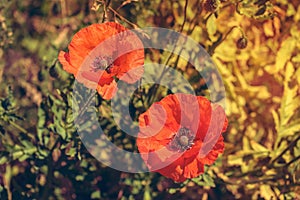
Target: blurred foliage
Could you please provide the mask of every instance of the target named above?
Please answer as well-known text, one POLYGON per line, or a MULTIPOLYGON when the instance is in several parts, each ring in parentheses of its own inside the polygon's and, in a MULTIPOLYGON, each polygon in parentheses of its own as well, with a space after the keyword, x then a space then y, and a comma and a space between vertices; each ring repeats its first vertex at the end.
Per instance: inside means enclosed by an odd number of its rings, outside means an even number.
MULTIPOLYGON (((72 0, 68 1, 8 0, 0 0, 0 7, 0 139, 0 199, 180 199, 299 199, 300 183, 300 61, 300 6, 298 0, 171 0, 128 0, 103 2, 99 0, 89 1, 72 0), (155 173, 131 174, 117 171, 103 165, 90 155, 83 145, 77 133, 74 124, 72 104, 74 77, 64 72, 56 60, 59 50, 66 48, 73 34, 81 28, 93 23, 100 23, 104 20, 115 20, 130 28, 153 26, 173 29, 189 36, 203 46, 211 55, 223 79, 227 94, 225 98, 226 110, 230 125, 225 136, 225 152, 214 165, 207 167, 203 175, 180 184, 175 183, 155 173)), ((187 77, 198 95, 208 95, 206 83, 214 80, 205 80, 186 61, 168 53, 155 50, 146 50, 146 62, 156 62, 169 65, 187 77)), ((97 94, 96 109, 105 132, 116 145, 128 150, 136 151, 134 138, 125 135, 113 121, 108 101, 104 101, 97 94)), ((145 85, 135 92, 131 99, 132 115, 134 120, 154 102, 171 92, 165 88, 154 85, 145 85)), ((202 73, 211 73, 204 67, 202 73)), ((85 102, 81 101, 79 107, 85 102)))

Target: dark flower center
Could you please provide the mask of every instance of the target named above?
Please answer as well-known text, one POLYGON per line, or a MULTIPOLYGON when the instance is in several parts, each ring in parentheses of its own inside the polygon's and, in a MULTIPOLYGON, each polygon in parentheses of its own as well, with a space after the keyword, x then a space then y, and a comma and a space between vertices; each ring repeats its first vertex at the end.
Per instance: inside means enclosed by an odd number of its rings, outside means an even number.
POLYGON ((183 127, 181 127, 176 134, 172 140, 169 144, 170 149, 174 151, 181 152, 182 152, 190 148, 194 144, 193 141, 195 137, 195 135, 190 129, 183 127))
POLYGON ((113 66, 113 61, 112 57, 108 56, 99 56, 95 58, 91 66, 91 70, 94 72, 97 72, 99 70, 104 70, 108 73, 111 73, 111 70, 113 66))

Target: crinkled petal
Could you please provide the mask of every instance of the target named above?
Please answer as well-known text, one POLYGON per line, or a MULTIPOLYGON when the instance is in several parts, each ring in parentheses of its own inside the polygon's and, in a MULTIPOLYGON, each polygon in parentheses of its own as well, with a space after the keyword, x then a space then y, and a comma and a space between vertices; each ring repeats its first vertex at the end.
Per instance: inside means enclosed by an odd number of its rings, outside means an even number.
POLYGON ((77 75, 78 69, 74 67, 70 64, 70 58, 69 53, 63 52, 65 51, 60 51, 58 57, 58 59, 62 65, 64 70, 70 73, 75 75, 76 73, 77 75))
POLYGON ((178 182, 182 182, 186 180, 182 175, 184 171, 183 170, 184 166, 183 165, 183 160, 184 159, 180 158, 179 159, 169 165, 168 166, 158 170, 155 171, 158 172, 164 176, 170 178, 175 181, 178 182))
POLYGON ((201 153, 198 155, 197 160, 202 163, 206 165, 210 165, 213 164, 218 157, 219 154, 223 153, 224 149, 224 147, 223 136, 221 135, 218 140, 216 144, 214 145, 213 149, 211 149, 207 155, 201 155, 201 153))
POLYGON ((177 122, 170 123, 170 118, 172 118, 173 117, 168 114, 170 113, 170 109, 169 108, 164 106, 159 103, 154 103, 145 113, 141 114, 139 118, 140 132, 139 137, 148 137, 153 136, 158 140, 160 140, 171 139, 179 128, 179 124, 175 123, 177 122), (165 125, 169 123, 169 126, 165 125))
POLYGON ((185 161, 183 177, 187 179, 188 178, 193 178, 197 177, 204 172, 204 165, 196 159, 189 160, 191 159, 186 159, 185 161))
POLYGON ((97 90, 100 95, 101 95, 103 99, 110 99, 114 96, 117 91, 117 84, 114 79, 113 81, 112 79, 112 82, 108 84, 104 84, 103 86, 99 85, 97 86, 97 90))
MULTIPOLYGON (((74 36, 68 48, 69 50, 71 65, 72 65, 77 68, 81 67, 81 65, 88 54, 96 47, 101 43, 116 34, 126 30, 126 28, 119 24, 111 22, 106 22, 108 23, 98 24, 93 24, 87 27, 82 29, 74 35, 74 36)), ((106 48, 106 50, 109 49, 111 50, 111 48, 106 48)))
MULTIPOLYGON (((169 95, 160 101, 154 104, 143 114, 139 117, 140 129, 139 137, 143 135, 142 142, 137 142, 138 147, 140 152, 145 153, 142 157, 149 168, 177 182, 185 181, 188 178, 193 178, 204 172, 204 165, 213 163, 224 149, 224 143, 221 133, 226 130, 228 122, 226 118, 225 113, 222 107, 211 103, 205 97, 197 97, 187 94, 177 94, 173 95, 169 95), (180 127, 185 127, 196 132, 196 137, 192 146, 187 150, 181 153, 172 151, 172 149, 165 148, 172 140, 180 127), (150 138, 144 137, 151 134, 150 138), (156 133, 151 135, 154 131, 156 133)), ((141 140, 138 137, 137 141, 141 140)))
POLYGON ((140 79, 143 73, 144 55, 143 44, 136 35, 118 23, 110 22, 99 24, 94 24, 84 28, 77 32, 72 39, 68 47, 69 52, 67 53, 60 51, 58 58, 64 69, 68 72, 73 74, 78 81, 82 83, 87 87, 97 89, 104 99, 111 99, 116 92, 116 82, 111 80, 115 77, 123 77, 124 81, 131 83, 135 82, 140 79), (105 71, 101 70, 95 72, 90 70, 93 60, 98 56, 107 56, 117 60, 113 63, 109 73, 105 71), (127 74, 127 72, 135 68, 136 69, 127 74), (111 92, 114 94, 107 94, 111 92), (96 82, 99 85, 95 85, 96 82))
POLYGON ((212 111, 211 103, 205 98, 204 97, 198 96, 198 102, 200 110, 200 118, 198 122, 198 128, 196 140, 197 139, 203 140, 203 139, 206 135, 211 121, 212 111))
POLYGON ((119 66, 119 71, 117 75, 117 76, 119 79, 128 83, 133 83, 140 79, 142 76, 144 72, 144 66, 143 68, 144 62, 144 51, 142 50, 136 50, 136 51, 125 54, 118 58, 115 62, 115 64, 119 66))
POLYGON ((203 140, 203 143, 199 152, 198 159, 203 159, 203 163, 207 164, 211 164, 217 159, 218 155, 218 154, 222 153, 224 149, 224 145, 222 133, 226 130, 228 123, 228 121, 225 115, 225 113, 221 106, 217 105, 213 105, 212 114, 212 119, 207 132, 203 140))

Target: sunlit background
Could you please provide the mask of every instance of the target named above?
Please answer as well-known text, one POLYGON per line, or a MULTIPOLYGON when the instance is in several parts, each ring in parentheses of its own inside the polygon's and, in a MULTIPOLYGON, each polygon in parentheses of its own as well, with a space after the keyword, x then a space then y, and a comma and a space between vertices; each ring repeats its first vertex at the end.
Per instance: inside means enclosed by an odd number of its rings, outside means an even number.
MULTIPOLYGON (((67 0, 0 0, 0 92, 0 199, 146 199, 300 199, 300 54, 300 5, 298 0, 220 0, 152 0, 93 1, 67 0), (173 29, 194 39, 210 54, 219 71, 226 89, 226 113, 229 120, 229 126, 225 134, 225 151, 212 166, 207 166, 203 175, 180 184, 166 178, 157 173, 131 174, 117 171, 101 164, 89 154, 77 135, 72 116, 72 84, 75 78, 63 70, 57 59, 60 50, 66 50, 73 35, 82 28, 93 23, 101 23, 105 20, 119 22, 128 28, 135 29, 151 26, 173 29)), ((166 52, 155 50, 145 50, 146 62, 166 63, 183 74, 189 81, 198 95, 209 95, 205 82, 214 80, 204 80, 194 68, 183 60, 166 52)), ((108 102, 97 96, 97 106, 102 126, 111 140, 119 147, 136 152, 135 138, 124 135, 114 122, 108 102)), ((155 87, 158 94, 150 103, 160 99, 170 92, 166 88, 147 84, 141 89, 148 95, 155 87)), ((138 103, 139 90, 132 98, 134 120, 146 109, 138 103)))

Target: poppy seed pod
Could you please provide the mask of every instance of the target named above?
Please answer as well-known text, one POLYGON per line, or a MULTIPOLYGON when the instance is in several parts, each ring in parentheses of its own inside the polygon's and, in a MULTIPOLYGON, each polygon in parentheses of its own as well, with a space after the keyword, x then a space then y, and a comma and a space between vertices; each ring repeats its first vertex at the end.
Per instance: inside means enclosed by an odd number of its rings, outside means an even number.
POLYGON ((243 37, 241 37, 241 39, 240 37, 236 43, 237 48, 240 49, 245 49, 247 46, 248 41, 247 38, 243 37))

